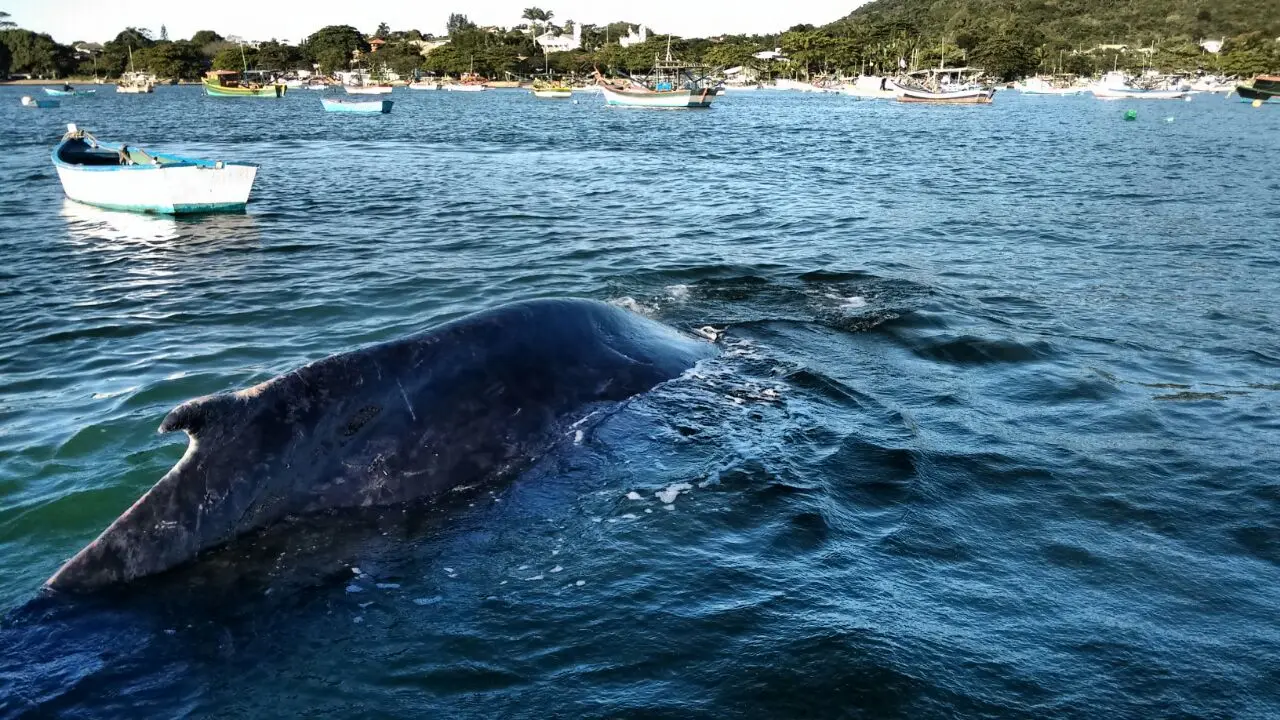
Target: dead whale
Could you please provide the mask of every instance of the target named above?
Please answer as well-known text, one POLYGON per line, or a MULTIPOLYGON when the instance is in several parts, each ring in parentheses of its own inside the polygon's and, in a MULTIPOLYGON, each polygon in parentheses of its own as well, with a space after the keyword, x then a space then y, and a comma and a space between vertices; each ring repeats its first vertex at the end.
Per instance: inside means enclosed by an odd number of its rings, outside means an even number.
POLYGON ((563 435, 567 426, 604 404, 625 400, 676 376, 716 351, 712 345, 620 308, 591 300, 559 299, 515 303, 455 320, 416 336, 328 357, 248 389, 194 399, 174 409, 161 423, 160 432, 186 431, 190 442, 182 459, 153 487, 45 583, 53 590, 85 591, 162 572, 192 560, 197 554, 286 517, 337 508, 391 505, 426 497, 510 471, 540 454, 563 435))

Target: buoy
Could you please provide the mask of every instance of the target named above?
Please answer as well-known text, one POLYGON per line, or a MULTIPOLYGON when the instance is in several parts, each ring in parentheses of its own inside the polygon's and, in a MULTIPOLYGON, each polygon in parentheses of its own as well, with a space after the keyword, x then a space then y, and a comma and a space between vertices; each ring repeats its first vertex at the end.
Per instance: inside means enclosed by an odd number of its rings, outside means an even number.
POLYGON ((1174 117, 1167 117, 1165 120, 1166 123, 1173 123, 1175 119, 1174 117))
POLYGON ((1125 112, 1124 119, 1127 121, 1132 121, 1137 119, 1137 114, 1136 110, 1130 109, 1125 112))
POLYGON ((1251 104, 1253 108, 1258 108, 1262 106, 1264 102, 1260 99, 1254 99, 1251 104))

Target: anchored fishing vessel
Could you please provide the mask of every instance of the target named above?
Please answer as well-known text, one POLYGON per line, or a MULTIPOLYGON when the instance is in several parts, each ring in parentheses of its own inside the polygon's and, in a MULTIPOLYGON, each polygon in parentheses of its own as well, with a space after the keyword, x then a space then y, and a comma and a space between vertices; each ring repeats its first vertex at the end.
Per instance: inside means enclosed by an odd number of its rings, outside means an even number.
POLYGON ((976 81, 977 76, 981 74, 981 70, 965 67, 951 68, 942 67, 915 71, 906 75, 906 80, 900 79, 891 83, 898 101, 906 103, 959 104, 991 104, 995 90, 983 86, 976 81))
POLYGON ((1066 75, 1055 75, 1050 77, 1039 76, 1028 78, 1015 87, 1024 95, 1047 95, 1056 96, 1077 95, 1086 92, 1087 88, 1074 84, 1074 76, 1066 75))
POLYGON ((369 100, 357 101, 323 98, 321 102, 324 109, 329 112, 337 112, 371 114, 389 114, 395 101, 389 100, 369 100))
POLYGON ((345 85, 344 88, 347 94, 360 95, 377 95, 388 94, 392 92, 393 87, 389 85, 345 85))
POLYGON ((43 88, 43 92, 54 97, 87 96, 92 96, 96 94, 96 89, 78 89, 74 88, 69 85, 64 85, 64 87, 59 89, 51 88, 43 88))
POLYGON ((602 90, 607 106, 631 107, 661 109, 708 109, 717 95, 716 89, 707 83, 704 68, 685 64, 672 58, 669 38, 665 59, 655 58, 654 68, 644 83, 633 79, 625 85, 606 80, 597 69, 595 73, 597 84, 602 90))
POLYGON ((203 86, 207 95, 211 97, 235 97, 276 98, 283 97, 287 91, 287 87, 283 83, 269 82, 260 82, 248 80, 244 74, 235 71, 218 70, 208 72, 203 81, 203 86))
POLYGON ((150 152, 122 144, 102 142, 70 123, 67 132, 52 153, 52 160, 67 197, 76 201, 108 209, 163 214, 180 214, 243 210, 248 200, 257 171, 256 165, 199 159, 150 152))
POLYGON ((532 86, 532 93, 535 97, 545 99, 568 99, 572 97, 573 88, 562 83, 556 83, 543 81, 539 80, 534 82, 532 86))
POLYGON ((1175 100, 1184 98, 1189 93, 1180 89, 1154 89, 1142 88, 1132 85, 1124 72, 1120 71, 1113 71, 1105 74, 1098 83, 1090 87, 1090 91, 1096 98, 1105 100, 1118 99, 1175 100))

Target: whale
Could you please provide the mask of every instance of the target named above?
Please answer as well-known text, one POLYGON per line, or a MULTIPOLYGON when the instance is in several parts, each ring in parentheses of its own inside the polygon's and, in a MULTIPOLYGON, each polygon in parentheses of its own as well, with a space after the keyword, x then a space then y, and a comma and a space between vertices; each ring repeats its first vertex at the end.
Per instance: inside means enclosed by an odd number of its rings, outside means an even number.
POLYGON ((49 591, 86 592, 173 570, 240 536, 289 518, 338 509, 388 506, 427 499, 450 490, 518 472, 574 431, 578 424, 678 376, 717 351, 711 343, 616 306, 588 299, 539 299, 508 304, 441 324, 420 334, 326 357, 247 389, 195 398, 170 411, 158 431, 187 433, 188 447, 179 462, 96 538, 61 566, 44 584, 49 591))

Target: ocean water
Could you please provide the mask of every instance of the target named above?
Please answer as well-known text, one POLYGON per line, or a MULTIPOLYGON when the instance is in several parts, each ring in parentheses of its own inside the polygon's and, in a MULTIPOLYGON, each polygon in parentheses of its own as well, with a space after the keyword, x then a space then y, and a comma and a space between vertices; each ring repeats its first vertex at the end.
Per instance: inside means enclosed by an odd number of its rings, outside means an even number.
POLYGON ((707 113, 606 110, 597 94, 554 103, 512 91, 466 94, 396 91, 390 116, 325 115, 315 93, 298 91, 279 101, 206 99, 197 88, 161 87, 154 95, 65 99, 58 110, 20 109, 21 88, 0 93, 0 717, 1160 717, 1265 718, 1280 713, 1280 112, 1210 97, 1142 105, 1000 93, 990 108, 923 107, 784 93, 729 94, 707 113), (576 442, 563 442, 523 472, 428 503, 342 517, 301 518, 133 588, 84 598, 46 597, 39 586, 181 457, 186 438, 155 432, 170 408, 203 394, 246 387, 309 362, 517 299, 570 296, 607 300, 683 330, 724 328, 719 357, 627 404, 576 442), (67 122, 137 146, 262 165, 248 213, 177 220, 100 211, 65 200, 48 156, 67 122))

